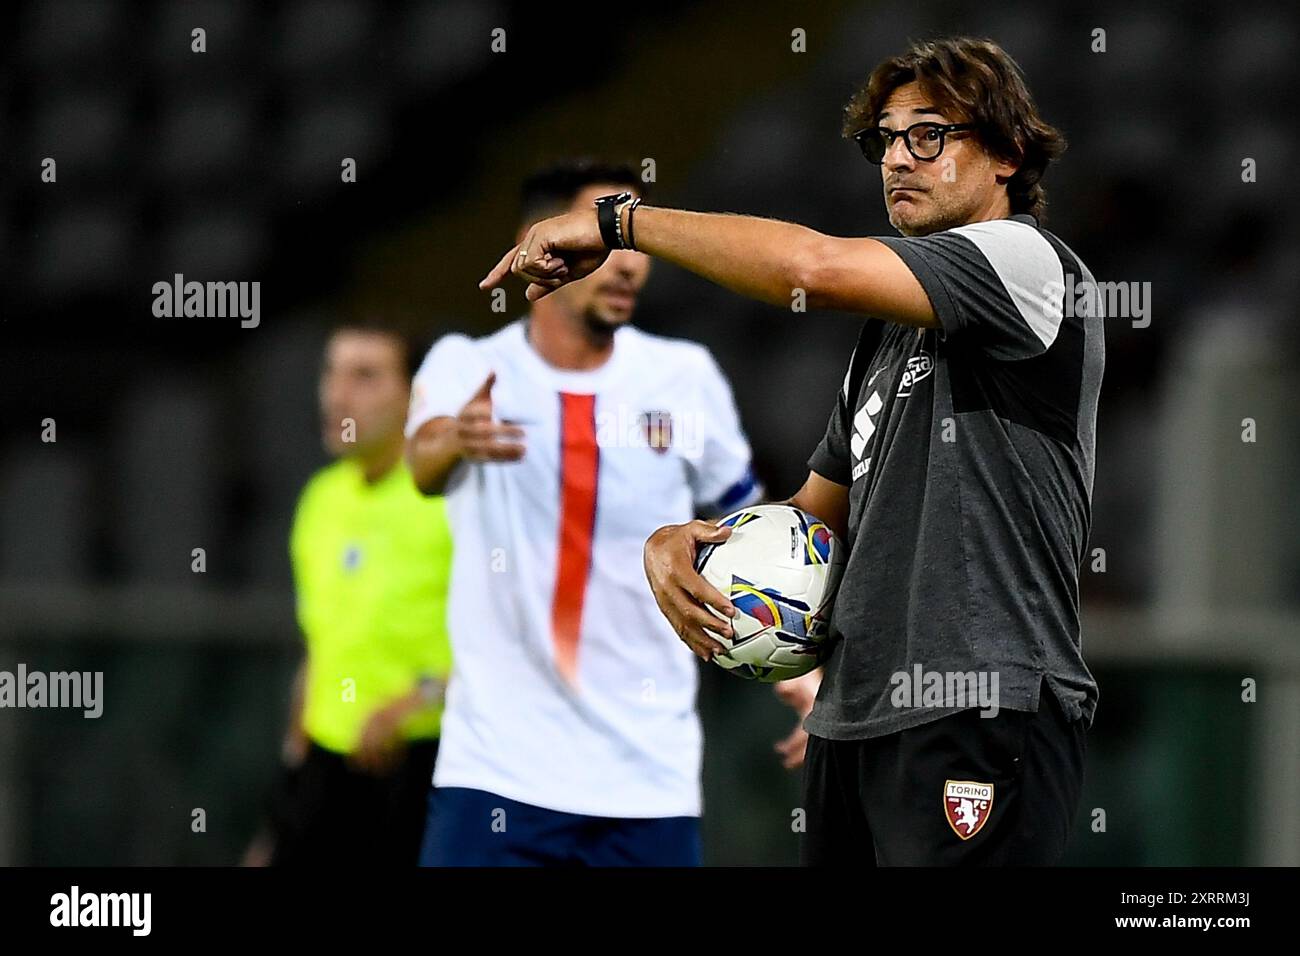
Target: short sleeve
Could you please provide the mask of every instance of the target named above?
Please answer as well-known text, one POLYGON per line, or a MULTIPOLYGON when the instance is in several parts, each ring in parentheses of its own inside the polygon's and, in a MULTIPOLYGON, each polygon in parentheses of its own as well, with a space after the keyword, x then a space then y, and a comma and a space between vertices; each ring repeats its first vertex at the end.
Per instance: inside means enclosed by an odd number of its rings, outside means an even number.
POLYGON ((696 507, 703 511, 724 514, 762 499, 763 490, 753 473, 751 448, 742 427, 730 384, 714 358, 706 349, 700 349, 701 370, 697 378, 699 389, 698 407, 693 410, 699 421, 700 446, 698 454, 688 458, 689 478, 696 507))
POLYGON ((435 418, 456 415, 487 377, 490 369, 471 339, 461 334, 450 334, 439 339, 429 351, 413 380, 405 434, 409 439, 427 422, 435 418))
POLYGON ((1038 356, 1052 345, 1061 326, 1065 293, 1065 270, 1057 250, 1036 226, 1025 220, 1005 219, 973 223, 924 237, 878 237, 902 259, 923 286, 947 337, 977 342, 991 357, 1011 360, 1038 356))

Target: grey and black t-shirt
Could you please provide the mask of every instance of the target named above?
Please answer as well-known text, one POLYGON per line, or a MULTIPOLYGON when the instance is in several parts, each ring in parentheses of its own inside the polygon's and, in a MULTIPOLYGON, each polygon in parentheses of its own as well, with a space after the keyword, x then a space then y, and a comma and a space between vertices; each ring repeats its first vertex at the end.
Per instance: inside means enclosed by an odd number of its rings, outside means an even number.
POLYGON ((828 739, 870 738, 916 726, 978 704, 950 693, 964 684, 950 675, 995 675, 999 708, 1036 712, 1043 678, 1069 718, 1092 721, 1098 689, 1081 656, 1077 582, 1089 531, 1097 402, 1104 362, 1103 318, 1094 296, 1083 309, 1079 290, 1095 288, 1092 275, 1072 251, 1025 214, 1007 219, 975 223, 923 237, 881 239, 910 267, 928 295, 943 328, 922 330, 871 319, 864 325, 824 438, 808 463, 813 472, 850 488, 849 557, 830 625, 838 640, 826 664, 825 678, 805 728, 828 739), (943 680, 944 698, 920 693, 921 683, 943 680))

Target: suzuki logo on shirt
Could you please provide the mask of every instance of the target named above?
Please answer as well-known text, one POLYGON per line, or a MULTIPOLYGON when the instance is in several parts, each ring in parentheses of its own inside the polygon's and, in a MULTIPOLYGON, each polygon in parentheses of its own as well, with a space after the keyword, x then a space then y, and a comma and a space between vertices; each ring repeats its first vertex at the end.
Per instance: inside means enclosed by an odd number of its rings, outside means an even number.
MULTIPOLYGON (((855 481, 869 472, 872 458, 863 459, 863 455, 877 427, 876 419, 884 404, 879 392, 873 390, 870 396, 854 417, 850 446, 852 457, 858 461, 852 468, 851 480, 855 481)), ((896 394, 896 398, 907 398, 911 393, 916 383, 930 375, 935 367, 933 354, 923 351, 908 359, 903 370, 896 394)), ((886 371, 888 367, 881 367, 867 381, 868 388, 886 371)))
MULTIPOLYGON (((877 391, 873 391, 871 395, 855 415, 853 422, 853 433, 850 440, 850 448, 853 458, 861 459, 869 441, 877 427, 874 418, 883 409, 883 401, 877 391)), ((852 470, 852 480, 856 480, 868 471, 871 459, 867 458, 858 462, 852 470)))

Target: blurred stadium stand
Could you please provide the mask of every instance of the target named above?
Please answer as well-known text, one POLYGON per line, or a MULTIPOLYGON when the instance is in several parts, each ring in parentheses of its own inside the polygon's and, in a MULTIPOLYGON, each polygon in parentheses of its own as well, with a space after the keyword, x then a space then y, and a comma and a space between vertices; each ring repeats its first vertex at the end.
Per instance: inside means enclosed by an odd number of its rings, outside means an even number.
MULTIPOLYGON (((1300 465, 1297 225, 1274 214, 1300 208, 1290 167, 1299 83, 1296 18, 1288 3, 1031 5, 996 12, 974 1, 724 5, 671 2, 562 19, 519 2, 21 2, 9 11, 17 39, 0 75, 0 129, 9 144, 0 181, 4 414, 0 421, 0 665, 105 671, 106 715, 0 711, 0 864, 227 863, 238 859, 274 762, 297 645, 284 544, 296 492, 322 457, 316 442, 315 371, 327 323, 345 306, 407 317, 429 332, 486 332, 501 323, 474 284, 512 239, 516 182, 536 163, 575 152, 656 160, 659 196, 668 204, 790 218, 841 236, 889 233, 874 172, 838 134, 841 107, 873 64, 915 36, 961 32, 992 35, 1022 62, 1043 112, 1068 133, 1071 151, 1050 177, 1051 225, 1103 279, 1153 282, 1151 327, 1109 322, 1091 547, 1106 549, 1106 572, 1084 571, 1085 649, 1102 689, 1072 864, 1300 864, 1300 465), (263 281, 263 324, 152 318, 150 287, 174 275, 263 281), (341 157, 358 160, 358 184, 339 183, 341 157), (489 52, 491 28, 508 30, 509 54, 489 52), (792 28, 806 28, 810 53, 790 54, 792 28), (1242 679, 1258 680, 1259 704, 1240 704, 1242 679), (45 156, 58 160, 58 184, 38 181, 45 156), (207 574, 190 573, 191 548, 206 548, 207 574), (193 27, 207 29, 207 54, 189 52, 193 27), (1258 183, 1240 182, 1244 156, 1258 160, 1258 183), (1089 52, 1093 27, 1107 30, 1107 53, 1089 52), (56 419, 58 443, 39 442, 43 418, 56 419), (190 832, 195 807, 207 809, 208 833, 190 832), (1257 443, 1239 440, 1245 417, 1258 422, 1257 443), (1093 808, 1106 809, 1107 832, 1091 832, 1093 808)), ((800 316, 748 303, 661 264, 641 301, 640 325, 706 342, 732 377, 767 488, 783 497, 801 482, 857 330, 849 316, 800 316)), ((706 722, 706 857, 713 864, 792 863, 798 779, 779 770, 770 747, 792 721, 770 693, 705 668, 701 704, 706 722)))

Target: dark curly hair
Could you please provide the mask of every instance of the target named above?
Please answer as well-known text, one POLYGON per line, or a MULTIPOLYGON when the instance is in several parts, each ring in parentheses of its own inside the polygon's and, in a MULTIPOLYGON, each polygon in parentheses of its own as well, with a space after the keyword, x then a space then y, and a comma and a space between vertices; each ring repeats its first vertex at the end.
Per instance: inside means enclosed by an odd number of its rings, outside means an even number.
POLYGON ((954 37, 915 42, 904 52, 879 64, 844 109, 843 135, 847 138, 860 130, 875 125, 888 97, 896 88, 917 80, 936 105, 960 115, 961 120, 977 124, 980 141, 991 154, 1002 160, 1020 163, 1017 171, 1006 184, 1012 213, 1028 213, 1042 220, 1048 201, 1041 181, 1049 164, 1061 157, 1067 147, 1063 134, 1040 117, 1018 64, 993 40, 964 37, 954 37))

